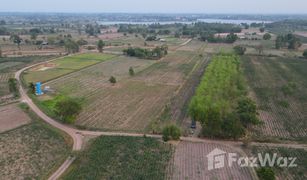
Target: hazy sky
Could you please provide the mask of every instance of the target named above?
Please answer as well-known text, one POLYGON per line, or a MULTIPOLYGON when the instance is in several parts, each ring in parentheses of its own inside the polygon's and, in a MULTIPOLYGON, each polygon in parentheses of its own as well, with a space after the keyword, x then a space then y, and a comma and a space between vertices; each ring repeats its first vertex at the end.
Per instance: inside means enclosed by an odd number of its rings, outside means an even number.
POLYGON ((1 5, 0 7, 0 11, 4 12, 97 12, 101 13, 106 12, 120 12, 161 13, 272 13, 307 13, 307 0, 0 0, 1 5))

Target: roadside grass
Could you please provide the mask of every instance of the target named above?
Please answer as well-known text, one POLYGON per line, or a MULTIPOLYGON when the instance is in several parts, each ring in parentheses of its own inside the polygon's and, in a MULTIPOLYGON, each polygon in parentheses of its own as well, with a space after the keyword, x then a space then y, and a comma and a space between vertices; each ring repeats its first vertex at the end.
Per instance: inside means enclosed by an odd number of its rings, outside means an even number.
POLYGON ((70 73, 81 69, 98 63, 112 59, 112 58, 116 56, 109 54, 87 53, 89 54, 82 54, 64 57, 56 60, 52 62, 54 65, 54 67, 44 70, 35 70, 36 67, 32 68, 24 73, 23 75, 26 82, 26 83, 35 82, 46 82, 53 79, 57 78, 70 73))
POLYGON ((171 146, 152 138, 142 137, 100 137, 93 140, 92 141, 90 146, 82 153, 80 153, 76 160, 72 165, 70 169, 65 173, 61 179, 69 180, 70 179, 93 179, 91 180, 100 179, 144 179, 161 180, 166 178, 166 171, 168 163, 172 155, 172 150, 171 146))
POLYGON ((4 179, 18 179, 21 177, 25 179, 47 179, 51 173, 53 173, 65 160, 70 153, 70 147, 72 144, 71 139, 65 134, 42 122, 33 112, 29 110, 28 106, 24 104, 20 104, 20 108, 27 112, 32 119, 32 123, 20 127, 0 134, 0 151, 1 155, 0 160, 0 177, 4 179))

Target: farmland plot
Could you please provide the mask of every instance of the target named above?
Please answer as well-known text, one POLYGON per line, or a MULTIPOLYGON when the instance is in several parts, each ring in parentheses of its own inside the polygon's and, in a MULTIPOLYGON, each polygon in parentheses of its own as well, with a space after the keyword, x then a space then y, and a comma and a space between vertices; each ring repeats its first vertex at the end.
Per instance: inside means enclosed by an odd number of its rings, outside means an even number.
POLYGON ((0 106, 0 133, 16 128, 23 125, 28 124, 31 120, 26 113, 24 113, 16 104, 12 104, 10 105, 4 106, 0 106))
POLYGON ((164 180, 166 176, 166 168, 172 152, 170 145, 162 143, 155 139, 139 137, 99 137, 93 141, 83 154, 79 156, 65 175, 61 179, 69 180, 82 179, 90 179, 94 180, 105 179, 141 179, 164 180))
POLYGON ((256 101, 260 109, 259 113, 260 113, 259 117, 264 123, 264 125, 257 128, 258 136, 263 135, 267 137, 271 137, 291 139, 301 140, 302 139, 306 139, 307 135, 307 112, 305 108, 307 104, 307 80, 306 82, 307 73, 306 75, 307 61, 298 59, 269 58, 265 57, 257 57, 251 56, 244 59, 243 64, 245 69, 245 73, 250 87, 252 91, 251 94, 256 101))
POLYGON ((176 90, 185 82, 188 75, 194 68, 198 61, 203 60, 203 56, 199 56, 197 49, 195 52, 182 51, 170 52, 168 56, 159 61, 145 60, 134 58, 121 56, 114 58, 110 61, 103 62, 48 82, 44 85, 49 86, 57 92, 65 95, 84 99, 83 110, 76 120, 76 125, 83 127, 94 129, 115 130, 128 131, 147 132, 152 121, 157 119, 163 109, 176 94, 176 90), (109 81, 110 76, 115 76, 118 82, 112 86, 109 81), (134 77, 129 75, 129 67, 133 67, 135 73, 134 77))
MULTIPOLYGON (((0 175, 1 179, 46 179, 66 158, 69 152, 69 148, 61 134, 31 117, 21 117, 26 115, 25 114, 21 115, 20 112, 15 109, 14 118, 9 119, 12 123, 20 125, 26 120, 28 124, 12 129, 8 131, 0 133, 0 175), (29 124, 29 119, 33 119, 29 124), (23 120, 23 122, 18 121, 23 120), (21 119, 26 118, 28 119, 21 119)), ((0 119, 4 116, 0 115, 0 119)))
POLYGON ((45 82, 59 77, 70 73, 81 69, 113 58, 114 56, 115 55, 105 54, 82 54, 78 55, 73 55, 58 59, 49 63, 47 63, 40 65, 34 67, 25 72, 23 76, 26 82, 45 82))
POLYGON ((305 180, 307 177, 307 165, 306 167, 307 161, 307 151, 303 149, 298 149, 286 148, 280 147, 276 148, 264 146, 260 147, 254 146, 250 148, 249 153, 255 157, 257 157, 259 152, 263 157, 267 153, 271 155, 271 158, 275 152, 277 158, 281 157, 285 157, 289 158, 291 157, 298 158, 295 160, 295 164, 297 164, 297 167, 282 167, 274 166, 273 169, 274 173, 275 171, 276 179, 298 180, 305 180))
MULTIPOLYGON (((229 147, 217 144, 209 143, 200 143, 186 142, 184 141, 179 143, 177 146, 174 154, 173 163, 170 168, 170 175, 168 179, 179 180, 191 179, 196 180, 209 180, 213 179, 226 180, 232 179, 237 180, 246 180, 253 179, 250 169, 246 167, 239 167, 235 162, 232 167, 227 167, 219 169, 208 170, 208 162, 207 155, 216 148, 228 153, 237 153, 229 147)), ((227 166, 228 161, 224 162, 227 166)))

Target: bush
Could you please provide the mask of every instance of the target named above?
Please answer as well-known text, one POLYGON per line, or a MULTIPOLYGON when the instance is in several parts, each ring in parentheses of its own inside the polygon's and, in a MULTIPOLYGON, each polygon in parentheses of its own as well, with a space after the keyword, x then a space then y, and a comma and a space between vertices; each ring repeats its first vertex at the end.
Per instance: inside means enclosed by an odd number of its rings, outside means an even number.
POLYGON ((19 97, 18 85, 18 81, 14 78, 10 78, 8 81, 9 86, 9 90, 12 94, 13 92, 14 97, 19 97))
POLYGON ((174 140, 179 140, 181 135, 181 130, 175 125, 169 125, 171 126, 167 126, 163 128, 163 133, 162 131, 163 136, 163 140, 165 141, 174 140))
POLYGON ((243 46, 237 45, 239 46, 235 46, 234 49, 235 53, 238 55, 244 55, 246 51, 246 48, 243 46))
POLYGON ((307 48, 305 51, 304 49, 303 56, 303 57, 307 59, 307 48))
POLYGON ((68 123, 70 124, 74 122, 77 115, 81 112, 82 108, 80 103, 76 100, 71 98, 66 98, 59 100, 55 105, 55 111, 56 113, 64 123, 68 123))
POLYGON ((265 33, 267 34, 264 34, 263 39, 266 40, 270 40, 271 39, 271 35, 269 33, 265 33))
POLYGON ((111 76, 109 80, 111 82, 109 83, 115 84, 117 81, 115 77, 113 76, 111 76))
POLYGON ((276 178, 275 179, 275 174, 273 170, 272 169, 272 168, 267 167, 264 167, 257 169, 257 174, 260 180, 275 180, 276 178))
POLYGON ((129 70, 129 74, 130 76, 134 76, 135 74, 133 67, 130 67, 129 70))

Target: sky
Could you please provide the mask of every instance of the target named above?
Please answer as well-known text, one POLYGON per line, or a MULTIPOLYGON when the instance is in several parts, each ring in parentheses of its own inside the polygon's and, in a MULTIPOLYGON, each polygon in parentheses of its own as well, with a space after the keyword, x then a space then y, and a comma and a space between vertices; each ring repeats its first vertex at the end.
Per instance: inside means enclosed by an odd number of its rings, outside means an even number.
POLYGON ((94 13, 122 12, 133 13, 224 13, 247 14, 307 14, 307 0, 0 0, 0 12, 71 12, 94 13))

